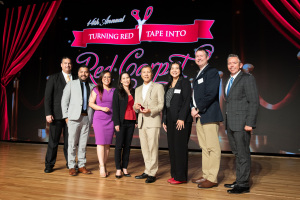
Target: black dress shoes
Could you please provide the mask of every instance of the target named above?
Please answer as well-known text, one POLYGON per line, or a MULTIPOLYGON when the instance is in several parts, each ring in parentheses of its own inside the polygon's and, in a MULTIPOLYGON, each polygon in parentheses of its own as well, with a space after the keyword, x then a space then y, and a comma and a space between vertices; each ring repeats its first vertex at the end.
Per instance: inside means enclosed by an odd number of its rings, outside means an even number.
POLYGON ((50 173, 54 171, 53 168, 46 167, 44 170, 45 173, 50 173))
POLYGON ((145 182, 146 183, 152 183, 156 181, 156 177, 152 176, 148 176, 145 182))
POLYGON ((148 177, 148 174, 143 173, 144 174, 142 174, 134 177, 137 179, 144 179, 148 177))
POLYGON ((231 183, 233 184, 224 184, 224 187, 229 188, 234 188, 236 186, 236 182, 231 183))
POLYGON ((229 190, 227 190, 228 193, 233 194, 239 194, 246 193, 250 192, 250 188, 248 187, 243 187, 235 186, 233 189, 229 190))

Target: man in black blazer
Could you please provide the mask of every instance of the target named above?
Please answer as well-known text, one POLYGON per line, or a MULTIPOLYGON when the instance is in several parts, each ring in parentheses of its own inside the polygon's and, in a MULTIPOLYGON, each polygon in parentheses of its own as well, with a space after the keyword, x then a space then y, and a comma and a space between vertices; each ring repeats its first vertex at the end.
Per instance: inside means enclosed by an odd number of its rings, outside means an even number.
POLYGON ((251 159, 249 146, 250 144, 251 132, 256 126, 256 120, 259 104, 259 99, 255 79, 252 75, 245 73, 241 71, 243 65, 238 56, 234 54, 230 54, 227 59, 230 76, 226 84, 225 90, 226 108, 226 129, 228 138, 232 151, 236 158, 236 181, 231 184, 225 184, 224 186, 228 188, 233 188, 227 192, 236 194, 249 192, 249 183, 251 159))
POLYGON ((192 108, 191 115, 196 118, 196 127, 197 135, 202 152, 202 177, 196 179, 192 179, 192 183, 197 183, 199 188, 210 188, 218 186, 217 180, 217 176, 219 171, 221 155, 221 151, 218 134, 219 130, 219 122, 223 121, 223 119, 219 103, 219 90, 220 78, 218 72, 218 70, 212 67, 208 63, 209 57, 207 51, 203 48, 198 48, 195 54, 195 63, 199 66, 200 70, 195 79, 193 83, 192 108))
POLYGON ((68 132, 66 123, 62 116, 61 103, 62 96, 63 92, 65 86, 68 81, 73 80, 77 78, 77 76, 71 74, 72 67, 72 63, 70 57, 62 57, 61 64, 62 72, 57 73, 50 76, 47 82, 45 92, 45 102, 44 100, 46 120, 50 125, 48 146, 46 155, 45 160, 45 168, 44 173, 51 173, 56 161, 58 145, 60 138, 63 129, 64 143, 64 153, 66 161, 68 160, 68 132))

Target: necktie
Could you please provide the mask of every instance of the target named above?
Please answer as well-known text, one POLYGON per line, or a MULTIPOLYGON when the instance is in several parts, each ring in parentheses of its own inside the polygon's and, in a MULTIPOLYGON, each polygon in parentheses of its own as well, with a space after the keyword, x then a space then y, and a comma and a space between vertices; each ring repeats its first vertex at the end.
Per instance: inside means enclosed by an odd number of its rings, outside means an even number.
POLYGON ((83 110, 86 110, 87 108, 87 91, 86 86, 84 81, 83 84, 83 110))
POLYGON ((68 73, 66 79, 68 80, 66 82, 68 83, 70 80, 70 75, 68 73))
POLYGON ((228 85, 227 91, 227 95, 228 95, 234 79, 232 76, 231 78, 228 85))

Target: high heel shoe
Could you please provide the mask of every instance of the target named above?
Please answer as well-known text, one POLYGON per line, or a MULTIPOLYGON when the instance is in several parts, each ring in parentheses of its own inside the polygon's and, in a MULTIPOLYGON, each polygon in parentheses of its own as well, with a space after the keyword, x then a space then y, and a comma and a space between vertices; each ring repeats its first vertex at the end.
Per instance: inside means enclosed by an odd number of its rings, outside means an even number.
POLYGON ((107 175, 108 177, 110 173, 107 171, 106 164, 104 164, 105 168, 106 177, 107 175))
POLYGON ((99 165, 99 169, 100 177, 102 178, 106 178, 107 177, 105 165, 99 165))
MULTIPOLYGON (((131 177, 131 176, 128 172, 126 173, 125 174, 123 169, 122 168, 123 175, 126 177, 131 177)), ((124 167, 124 169, 125 169, 125 168, 124 167)))
MULTIPOLYGON (((118 179, 122 178, 122 171, 120 170, 121 171, 121 174, 120 175, 117 175, 117 171, 115 177, 118 179)), ((118 170, 117 170, 118 171, 118 170)))

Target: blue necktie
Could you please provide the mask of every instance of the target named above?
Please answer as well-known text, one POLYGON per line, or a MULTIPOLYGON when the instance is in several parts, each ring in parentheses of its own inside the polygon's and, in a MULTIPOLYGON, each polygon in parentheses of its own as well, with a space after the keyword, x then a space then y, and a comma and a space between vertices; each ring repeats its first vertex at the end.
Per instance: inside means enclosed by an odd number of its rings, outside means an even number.
POLYGON ((83 82, 83 110, 86 110, 87 108, 87 92, 85 82, 83 82))
POLYGON ((228 85, 227 91, 227 95, 228 95, 234 79, 232 76, 231 78, 228 85))

